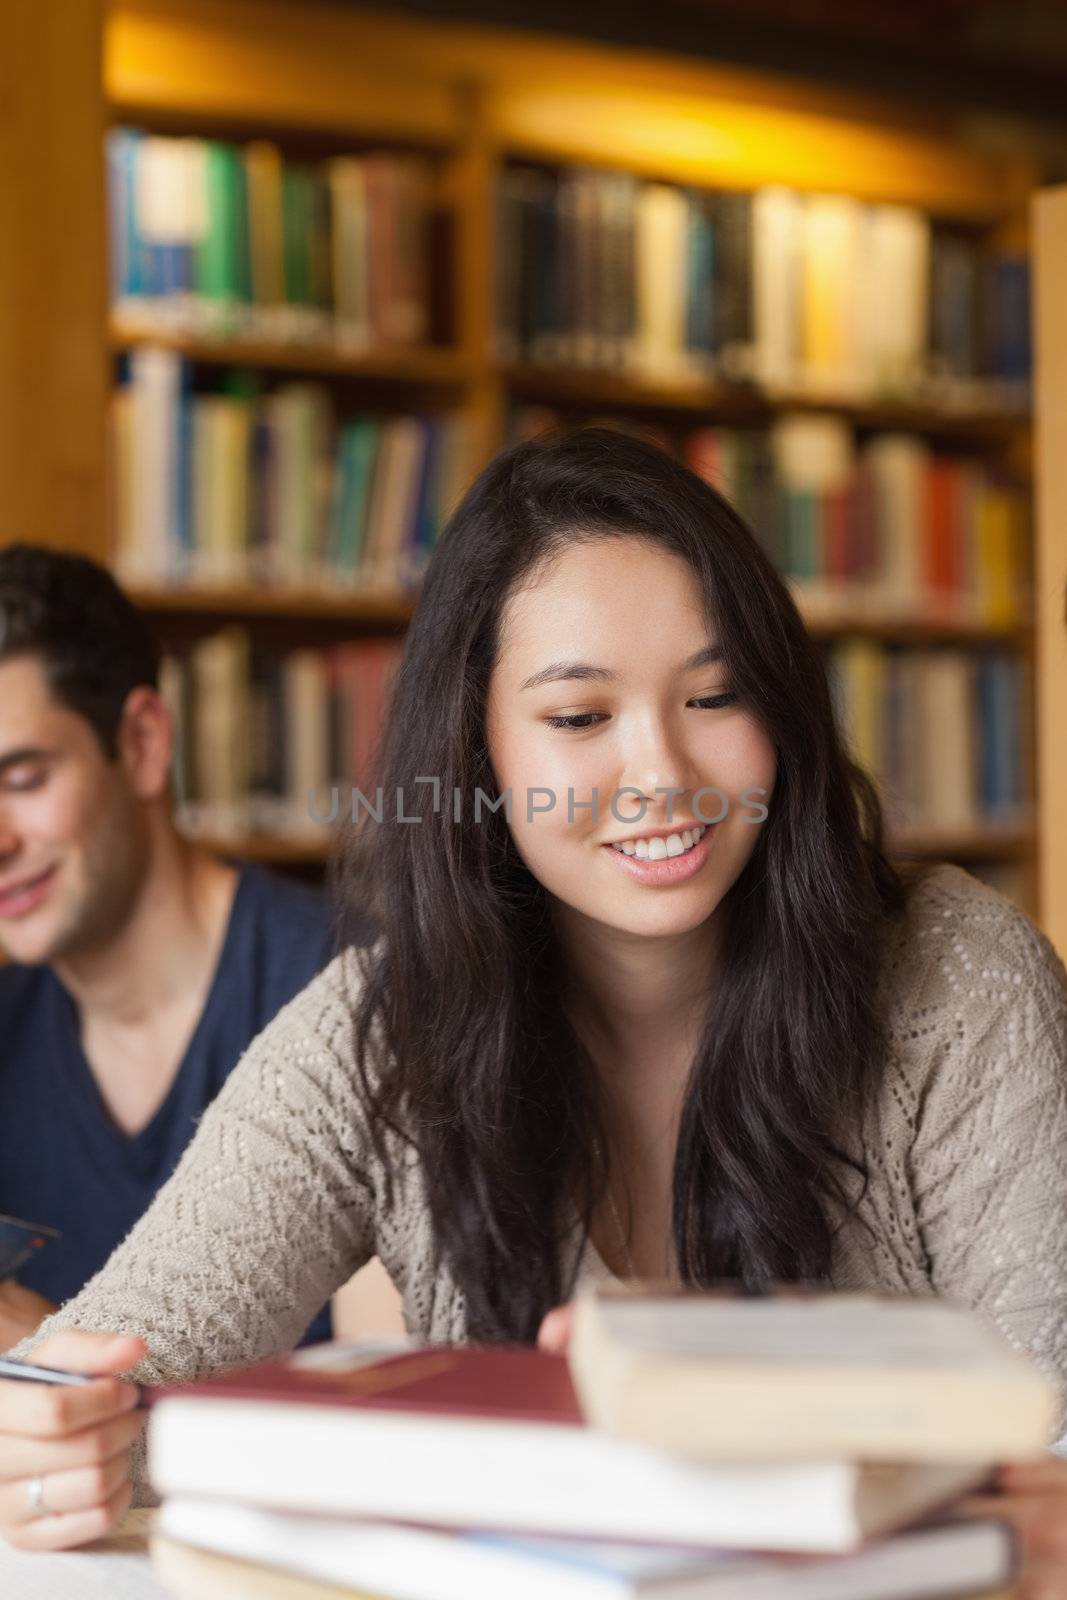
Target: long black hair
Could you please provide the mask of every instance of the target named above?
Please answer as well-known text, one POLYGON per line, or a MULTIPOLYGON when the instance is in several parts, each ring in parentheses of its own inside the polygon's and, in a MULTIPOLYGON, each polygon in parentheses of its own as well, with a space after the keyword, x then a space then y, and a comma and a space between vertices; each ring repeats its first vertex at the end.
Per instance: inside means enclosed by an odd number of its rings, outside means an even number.
POLYGON ((545 1311, 569 1293, 564 1267, 576 1220, 587 1228, 607 1175, 593 1066, 563 1006, 564 976, 546 892, 520 860, 502 811, 473 820, 473 796, 497 794, 486 744, 486 700, 504 606, 518 583, 561 547, 580 539, 635 535, 685 559, 696 574, 733 689, 773 744, 777 757, 776 787, 753 853, 721 905, 729 923, 721 968, 685 1095, 674 1171, 673 1235, 681 1273, 692 1284, 731 1276, 754 1288, 772 1281, 825 1278, 830 1271, 834 1199, 847 1200, 839 1135, 842 1119, 855 1119, 881 1068, 885 1037, 876 997, 886 934, 906 905, 907 886, 884 854, 882 815, 873 785, 842 749, 822 658, 781 578, 741 518, 713 488, 655 446, 609 428, 588 428, 507 449, 481 473, 450 520, 435 549, 394 684, 380 755, 384 821, 356 826, 340 859, 339 892, 357 912, 372 911, 383 938, 358 956, 363 981, 355 1017, 356 1052, 380 1153, 388 1159, 391 1129, 417 1150, 438 1253, 463 1295, 471 1337, 531 1339, 545 1311), (420 822, 397 820, 396 792, 420 822))

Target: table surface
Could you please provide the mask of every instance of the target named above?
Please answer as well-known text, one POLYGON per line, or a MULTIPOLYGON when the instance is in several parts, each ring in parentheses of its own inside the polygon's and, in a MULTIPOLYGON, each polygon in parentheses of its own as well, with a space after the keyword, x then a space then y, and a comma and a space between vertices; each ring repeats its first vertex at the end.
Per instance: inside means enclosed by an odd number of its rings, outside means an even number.
POLYGON ((148 1553, 148 1537, 154 1512, 150 1510, 130 1510, 117 1528, 107 1539, 78 1551, 49 1553, 15 1551, 0 1541, 0 1595, 26 1600, 167 1600, 166 1592, 154 1577, 148 1553))
MULTIPOLYGON (((19 1600, 170 1600, 168 1593, 154 1577, 148 1552, 148 1539, 155 1514, 154 1510, 132 1510, 107 1539, 76 1551, 56 1553, 29 1553, 12 1550, 0 1540, 0 1596, 17 1596, 19 1600)), ((1012 1600, 1009 1594, 983 1596, 981 1600, 1012 1600)))

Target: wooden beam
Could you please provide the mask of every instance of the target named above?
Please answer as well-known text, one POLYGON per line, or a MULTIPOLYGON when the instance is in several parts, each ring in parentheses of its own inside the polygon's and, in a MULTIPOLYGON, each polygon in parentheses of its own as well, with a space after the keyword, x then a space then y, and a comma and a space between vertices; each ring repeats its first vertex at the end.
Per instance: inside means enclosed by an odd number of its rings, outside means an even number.
POLYGON ((1067 960, 1067 609, 1067 306, 1067 185, 1038 193, 1033 201, 1036 453, 1037 463, 1035 599, 1037 685, 1036 702, 1038 832, 1040 843, 1038 887, 1038 917, 1047 935, 1067 960))
POLYGON ((0 252, 0 477, 4 489, 0 541, 27 539, 104 555, 105 408, 107 395, 105 202, 101 140, 103 124, 101 73, 103 20, 100 0, 7 0, 4 9, 4 50, 0 54, 0 188, 4 242, 0 252))

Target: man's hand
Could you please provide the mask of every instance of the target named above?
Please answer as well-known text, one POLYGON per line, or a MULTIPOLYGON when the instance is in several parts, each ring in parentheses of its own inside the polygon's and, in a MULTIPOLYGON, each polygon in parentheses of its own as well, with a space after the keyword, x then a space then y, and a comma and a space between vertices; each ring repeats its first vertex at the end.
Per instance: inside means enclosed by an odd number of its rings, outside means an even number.
POLYGON ((26 1337, 34 1333, 44 1319, 56 1310, 56 1306, 34 1291, 20 1284, 15 1279, 2 1279, 0 1283, 0 1351, 7 1351, 26 1337))

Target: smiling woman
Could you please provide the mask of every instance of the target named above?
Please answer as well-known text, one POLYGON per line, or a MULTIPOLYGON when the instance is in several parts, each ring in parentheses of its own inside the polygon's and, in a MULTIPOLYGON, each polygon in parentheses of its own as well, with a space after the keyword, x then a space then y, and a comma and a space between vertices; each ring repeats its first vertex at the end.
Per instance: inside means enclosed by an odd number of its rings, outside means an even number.
MULTIPOLYGON (((819 650, 754 536, 717 492, 650 444, 597 428, 513 448, 490 465, 464 498, 436 548, 396 679, 378 772, 392 806, 360 816, 346 843, 337 887, 382 930, 373 948, 346 951, 248 1048, 159 1199, 100 1274, 47 1328, 114 1330, 146 1341, 138 1379, 169 1382, 286 1349, 320 1301, 376 1253, 403 1294, 407 1326, 424 1339, 533 1339, 544 1316, 586 1275, 666 1272, 683 1282, 803 1280, 912 1293, 943 1292, 976 1307, 1055 1375, 1067 1373, 1067 976, 1041 933, 1004 899, 952 866, 904 880, 886 859, 875 791, 841 746, 819 650)), ((33 1477, 16 1412, 0 1388, 0 1527, 6 1478, 33 1477)))

